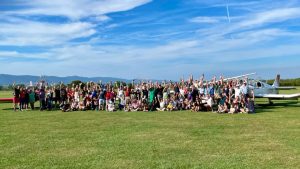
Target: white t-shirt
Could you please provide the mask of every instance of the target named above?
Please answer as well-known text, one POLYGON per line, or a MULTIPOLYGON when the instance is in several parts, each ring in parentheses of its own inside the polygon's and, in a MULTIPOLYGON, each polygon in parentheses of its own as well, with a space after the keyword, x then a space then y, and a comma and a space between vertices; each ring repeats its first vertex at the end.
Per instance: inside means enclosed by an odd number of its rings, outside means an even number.
POLYGON ((201 87, 198 89, 200 94, 204 94, 204 89, 205 88, 201 87))
POLYGON ((240 88, 235 88, 235 97, 240 96, 241 91, 240 88))
POLYGON ((112 112, 113 110, 114 112, 114 104, 113 103, 109 103, 108 106, 108 111, 112 112))
POLYGON ((79 92, 77 90, 74 94, 74 97, 75 101, 79 102, 79 92))
POLYGON ((184 89, 180 89, 180 93, 183 97, 184 95, 184 89))
POLYGON ((124 91, 120 89, 119 88, 118 93, 119 98, 123 98, 124 94, 124 91))
POLYGON ((240 89, 240 92, 245 95, 248 93, 248 87, 244 85, 242 85, 240 89))
POLYGON ((213 104, 213 100, 212 97, 209 97, 207 100, 207 106, 208 104, 211 108, 213 104))
POLYGON ((165 107, 165 105, 164 101, 161 101, 160 103, 160 107, 161 109, 165 107))

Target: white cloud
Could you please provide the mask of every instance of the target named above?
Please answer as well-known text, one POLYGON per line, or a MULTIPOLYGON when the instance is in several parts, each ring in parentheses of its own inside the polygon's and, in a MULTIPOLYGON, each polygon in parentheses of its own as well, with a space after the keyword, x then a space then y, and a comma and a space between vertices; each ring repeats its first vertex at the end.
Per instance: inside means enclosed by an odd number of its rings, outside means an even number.
MULTIPOLYGON (((253 49, 247 49, 231 51, 226 51, 222 53, 224 57, 216 59, 216 60, 221 61, 240 61, 252 59, 269 58, 284 57, 288 58, 290 56, 300 56, 300 48, 296 45, 292 45, 288 44, 290 45, 278 45, 270 47, 264 47, 253 49)), ((299 65, 299 63, 292 62, 291 65, 299 65)))
POLYGON ((271 23, 280 22, 291 19, 298 18, 300 17, 300 8, 282 8, 278 9, 274 9, 269 11, 263 12, 258 13, 254 15, 253 16, 252 18, 248 18, 248 20, 243 21, 238 24, 239 27, 250 27, 259 26, 265 24, 271 23))
MULTIPOLYGON (((12 57, 33 58, 40 58, 49 60, 49 63, 38 63, 39 67, 44 68, 37 73, 59 75, 72 75, 74 74, 86 76, 97 76, 101 75, 130 78, 135 78, 135 76, 158 78, 170 78, 175 79, 187 72, 208 72, 226 70, 230 70, 236 61, 241 61, 251 59, 268 58, 296 55, 300 55, 300 51, 297 45, 279 45, 268 47, 263 46, 258 48, 250 49, 253 44, 257 45, 255 41, 249 42, 251 37, 244 36, 238 39, 220 39, 214 42, 205 43, 205 40, 193 41, 180 41, 152 47, 128 46, 102 46, 80 45, 54 48, 44 53, 37 53, 37 54, 10 52, 0 54, 0 56, 7 54, 12 55, 12 57), (220 67, 212 66, 214 65, 224 65, 220 67), (53 66, 58 68, 53 70, 53 66)), ((26 64, 31 65, 38 65, 35 61, 28 60, 26 64)), ((15 62, 10 62, 10 65, 23 65, 17 61, 15 62)), ((11 69, 4 65, 1 69, 6 71, 11 69)), ((291 65, 300 65, 296 62, 291 65)), ((246 67, 242 69, 248 69, 246 67)))
POLYGON ((98 15, 100 16, 96 16, 93 18, 97 21, 98 21, 102 22, 111 20, 111 18, 105 15, 98 15))
POLYGON ((18 52, 14 51, 0 51, 0 57, 8 57, 17 56, 18 54, 18 52))
POLYGON ((3 36, 0 36, 0 45, 27 46, 25 45, 34 46, 45 46, 61 44, 73 39, 78 38, 88 37, 96 33, 96 31, 93 27, 95 25, 85 22, 75 22, 60 24, 47 23, 30 21, 26 20, 16 21, 18 22, 2 23, 0 21, 0 34, 3 36))
MULTIPOLYGON (((0 17, 0 45, 25 46, 48 46, 65 44, 71 40, 78 38, 86 38, 97 33, 95 28, 99 23, 111 20, 106 14, 113 12, 126 11, 149 2, 152 0, 103 0, 99 1, 89 0, 53 0, 49 1, 39 0, 33 0, 29 1, 19 1, 17 5, 23 8, 11 8, 11 10, 1 11, 2 15, 0 17), (43 22, 39 21, 34 21, 30 16, 46 16, 55 16, 66 17, 72 20, 68 22, 62 22, 58 23, 45 20, 43 22), (85 21, 78 21, 83 18, 89 18, 85 21), (20 19, 24 17, 28 19, 20 19)), ((117 26, 117 24, 111 24, 110 28, 117 26)))
MULTIPOLYGON (((300 33, 296 31, 292 31, 284 28, 267 27, 268 23, 282 22, 300 17, 299 8, 279 8, 257 13, 243 13, 239 16, 232 17, 232 22, 228 24, 226 16, 220 17, 198 16, 188 21, 203 24, 209 24, 209 28, 205 27, 198 31, 198 35, 193 37, 195 29, 182 29, 178 25, 175 29, 171 26, 163 32, 156 31, 156 33, 150 34, 146 31, 133 31, 128 34, 107 35, 116 39, 115 43, 109 43, 105 45, 98 45, 105 43, 105 36, 95 30, 99 28, 109 30, 109 28, 122 27, 121 23, 111 22, 100 25, 96 22, 114 21, 107 14, 111 12, 131 9, 150 1, 144 0, 124 1, 118 0, 90 1, 86 0, 72 1, 61 1, 55 0, 51 2, 34 0, 26 2, 27 9, 10 11, 0 22, 0 45, 29 46, 47 46, 46 52, 36 53, 20 53, 16 51, 0 51, 0 58, 28 58, 27 64, 30 67, 38 64, 34 60, 30 61, 30 58, 44 59, 50 62, 39 62, 38 66, 42 68, 38 74, 69 75, 99 76, 100 73, 110 76, 133 78, 132 76, 140 75, 144 77, 168 77, 172 78, 180 76, 182 72, 201 72, 224 70, 229 70, 228 65, 244 60, 277 57, 296 55, 300 55, 297 44, 300 33), (71 19, 67 22, 63 23, 40 22, 21 19, 16 16, 20 14, 26 14, 26 16, 39 15, 64 16, 71 19), (139 44, 130 42, 126 45, 115 45, 121 43, 137 40, 141 41, 150 38, 156 38, 158 44, 139 44), (90 41, 68 43, 73 39, 90 37, 90 41), (172 37, 182 33, 181 39, 165 42, 168 37, 172 37), (275 43, 280 37, 289 38, 290 41, 281 44, 275 43), (218 67, 214 65, 226 64, 218 67), (54 65, 57 69, 53 70, 54 65)), ((23 63, 15 59, 9 64, 19 67, 23 63)), ((146 16, 141 25, 155 20, 146 16)), ((0 70, 10 70, 9 66, 5 64, 0 70)), ((28 74, 32 74, 31 70, 26 70, 28 74)))
POLYGON ((108 29, 110 29, 115 28, 119 26, 118 24, 114 23, 115 24, 111 24, 105 27, 108 29))
POLYGON ((14 58, 18 59, 22 58, 31 59, 50 59, 52 55, 49 53, 22 53, 15 51, 0 51, 0 58, 4 58, 9 59, 14 58))
POLYGON ((221 21, 227 19, 224 17, 212 17, 202 16, 198 16, 200 17, 196 17, 189 20, 190 22, 197 23, 210 23, 208 24, 219 23, 221 21))
POLYGON ((296 19, 300 19, 300 8, 276 8, 264 12, 248 13, 238 16, 232 17, 232 23, 226 23, 226 22, 213 25, 212 27, 199 29, 197 32, 200 36, 206 39, 213 39, 223 37, 225 36, 236 37, 238 38, 241 34, 246 35, 242 33, 246 31, 251 34, 253 38, 261 39, 260 34, 263 34, 265 38, 268 35, 272 37, 287 35, 288 36, 294 34, 299 34, 292 32, 285 31, 287 32, 279 31, 276 27, 270 28, 266 28, 272 23, 282 23, 289 20, 296 19))
POLYGON ((138 6, 142 5, 151 1, 152 0, 103 0, 99 1, 91 0, 53 0, 49 1, 41 0, 32 0, 23 2, 23 5, 27 8, 23 9, 13 10, 6 12, 6 14, 23 15, 40 15, 59 16, 63 16, 67 17, 71 19, 78 19, 91 16, 96 16, 103 15, 108 13, 124 11, 132 9, 138 6))

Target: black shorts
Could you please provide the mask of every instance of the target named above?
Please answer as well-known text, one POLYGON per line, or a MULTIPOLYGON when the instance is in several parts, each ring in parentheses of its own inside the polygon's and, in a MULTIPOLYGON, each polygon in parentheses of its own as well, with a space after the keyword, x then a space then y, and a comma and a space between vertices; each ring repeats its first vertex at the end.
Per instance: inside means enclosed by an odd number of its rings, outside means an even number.
POLYGON ((61 100, 61 98, 60 97, 56 97, 52 99, 54 100, 52 101, 57 102, 61 100))

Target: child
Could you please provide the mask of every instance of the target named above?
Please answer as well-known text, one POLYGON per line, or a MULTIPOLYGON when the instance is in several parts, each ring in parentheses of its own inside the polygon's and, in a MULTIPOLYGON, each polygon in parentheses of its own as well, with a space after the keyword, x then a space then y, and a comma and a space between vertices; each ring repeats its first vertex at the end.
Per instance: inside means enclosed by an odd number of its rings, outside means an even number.
POLYGON ((241 103, 240 109, 240 113, 249 113, 249 109, 248 109, 244 100, 242 100, 241 103))
POLYGON ((64 103, 61 103, 61 107, 59 108, 63 111, 61 112, 67 112, 71 111, 71 106, 67 101, 64 105, 64 103))
POLYGON ((204 104, 204 107, 206 107, 207 111, 213 111, 212 107, 214 103, 212 97, 209 95, 207 95, 208 99, 206 100, 206 104, 204 104))
POLYGON ((115 111, 115 107, 113 102, 111 101, 110 100, 107 106, 107 110, 108 112, 112 112, 115 111))
POLYGON ((197 112, 200 110, 200 102, 198 97, 197 97, 195 102, 194 102, 191 110, 197 112))
POLYGON ((98 97, 93 97, 92 102, 92 110, 99 110, 99 102, 97 98, 98 97))
POLYGON ((86 109, 86 108, 83 101, 79 102, 78 110, 79 109, 81 111, 85 111, 86 109))
POLYGON ((131 104, 132 108, 132 111, 139 111, 139 108, 140 106, 137 100, 135 98, 132 102, 132 106, 131 104))
POLYGON ((71 109, 72 111, 76 111, 79 110, 79 102, 75 99, 74 99, 71 105, 71 109))
POLYGON ((231 104, 228 114, 232 114, 236 113, 236 109, 235 109, 233 104, 231 104))
POLYGON ((86 95, 83 100, 84 100, 84 105, 86 110, 90 110, 91 108, 92 99, 91 98, 88 93, 87 95, 86 93, 86 95))
POLYGON ((119 110, 123 110, 125 107, 125 98, 123 97, 118 98, 120 99, 119 106, 119 110))
POLYGON ((148 112, 149 110, 148 103, 147 105, 147 100, 143 100, 141 105, 142 109, 144 112, 148 112))
POLYGON ((173 109, 173 105, 172 101, 168 101, 170 102, 167 104, 167 111, 172 111, 173 109))
POLYGON ((46 96, 46 101, 47 109, 48 111, 52 110, 52 100, 50 91, 49 91, 46 96))
POLYGON ((160 106, 159 108, 155 108, 159 111, 165 111, 165 104, 164 99, 160 98, 160 104, 159 102, 160 106))
POLYGON ((100 87, 99 93, 99 97, 98 95, 99 99, 98 97, 99 101, 99 105, 98 103, 99 107, 99 110, 105 110, 105 94, 106 94, 104 90, 101 88, 100 87))

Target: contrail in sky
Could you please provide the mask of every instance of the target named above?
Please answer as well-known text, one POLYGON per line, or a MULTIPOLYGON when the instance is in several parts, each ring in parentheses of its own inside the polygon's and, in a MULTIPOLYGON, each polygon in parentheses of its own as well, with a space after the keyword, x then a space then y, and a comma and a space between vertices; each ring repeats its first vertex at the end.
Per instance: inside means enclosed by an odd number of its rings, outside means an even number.
POLYGON ((227 1, 226 7, 227 9, 227 14, 228 22, 231 23, 229 9, 228 4, 228 0, 227 1))

